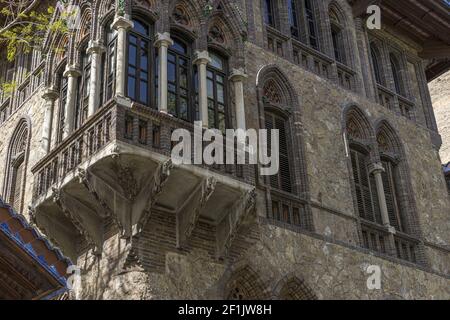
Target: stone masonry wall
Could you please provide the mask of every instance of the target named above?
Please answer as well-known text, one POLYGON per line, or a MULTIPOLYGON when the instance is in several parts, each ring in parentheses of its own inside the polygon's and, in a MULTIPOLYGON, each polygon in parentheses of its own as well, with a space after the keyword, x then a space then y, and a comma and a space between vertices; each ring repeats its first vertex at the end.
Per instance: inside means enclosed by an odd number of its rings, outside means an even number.
POLYGON ((441 159, 443 164, 450 162, 450 72, 443 75, 432 81, 429 85, 430 93, 432 98, 434 111, 436 116, 436 120, 438 125, 439 131, 442 137, 443 143, 442 147, 440 151, 441 159))

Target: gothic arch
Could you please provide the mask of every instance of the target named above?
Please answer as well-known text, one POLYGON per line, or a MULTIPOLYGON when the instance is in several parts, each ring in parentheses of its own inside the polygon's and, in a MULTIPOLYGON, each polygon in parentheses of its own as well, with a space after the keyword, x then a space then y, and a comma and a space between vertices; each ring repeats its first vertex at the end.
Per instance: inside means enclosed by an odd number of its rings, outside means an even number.
POLYGON ((409 167, 406 157, 403 144, 395 128, 390 124, 388 120, 381 118, 376 123, 376 127, 377 149, 380 155, 380 160, 389 159, 395 166, 395 186, 397 189, 398 204, 400 208, 400 213, 404 228, 403 232, 413 235, 421 239, 422 234, 419 223, 419 219, 417 213, 416 202, 412 188, 409 167))
POLYGON ((280 280, 273 291, 274 299, 283 300, 317 300, 318 298, 317 296, 308 284, 300 277, 293 273, 287 275, 280 280))
POLYGON ((257 272, 252 268, 248 265, 246 265, 234 271, 230 279, 225 288, 224 298, 230 300, 265 300, 269 298, 267 293, 267 289, 257 272))
POLYGON ((50 45, 50 49, 47 50, 48 56, 46 61, 45 84, 46 86, 51 87, 56 86, 57 82, 56 83, 55 79, 56 70, 60 68, 61 65, 68 63, 68 51, 67 49, 69 45, 69 34, 62 34, 64 35, 55 36, 52 40, 50 45))
POLYGON ((75 41, 76 45, 77 45, 87 37, 93 38, 94 33, 92 31, 96 28, 93 19, 93 15, 90 3, 84 1, 80 4, 81 18, 80 22, 81 20, 80 28, 76 31, 75 36, 75 41))
POLYGON ((97 0, 95 6, 95 11, 98 17, 98 20, 102 22, 105 20, 105 16, 110 15, 110 14, 115 12, 115 10, 116 0, 97 0))
POLYGON ((28 116, 20 119, 10 139, 5 166, 3 189, 3 198, 12 205, 17 212, 22 212, 23 208, 23 204, 24 192, 26 184, 26 176, 29 152, 29 148, 31 133, 31 122, 28 116))
POLYGON ((348 139, 365 145, 368 147, 373 144, 373 141, 375 136, 374 131, 368 116, 366 114, 360 107, 355 104, 349 104, 344 108, 343 112, 342 123, 344 131, 348 139))

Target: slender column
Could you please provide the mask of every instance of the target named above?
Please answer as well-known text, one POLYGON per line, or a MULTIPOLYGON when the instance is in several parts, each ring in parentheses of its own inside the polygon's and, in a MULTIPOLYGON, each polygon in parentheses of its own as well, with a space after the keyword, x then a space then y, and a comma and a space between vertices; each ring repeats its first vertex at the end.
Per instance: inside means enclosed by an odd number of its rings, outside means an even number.
POLYGON ((101 72, 101 55, 106 49, 97 42, 91 42, 88 49, 87 48, 87 53, 91 55, 90 85, 89 90, 88 115, 89 117, 93 115, 99 107, 100 100, 101 72))
POLYGON ((63 138, 65 138, 73 131, 75 123, 76 96, 77 93, 78 79, 81 75, 81 73, 77 67, 73 66, 68 66, 65 71, 63 76, 68 78, 67 91, 67 99, 65 109, 65 121, 63 134, 63 138))
POLYGON ((202 122, 204 128, 209 128, 208 117, 208 103, 207 80, 207 66, 210 61, 209 55, 208 51, 196 52, 196 58, 194 62, 198 67, 198 74, 199 80, 198 78, 199 88, 199 101, 200 119, 202 122))
POLYGON ((112 24, 112 28, 117 31, 117 44, 116 67, 116 96, 123 98, 125 97, 125 83, 126 65, 125 56, 126 58, 127 35, 127 30, 131 29, 134 25, 132 21, 126 18, 120 16, 116 16, 112 24))
POLYGON ((46 155, 50 150, 51 140, 53 121, 53 117, 55 102, 59 95, 56 91, 48 87, 44 92, 43 96, 42 96, 45 101, 45 110, 43 127, 42 136, 42 149, 46 155))
POLYGON ((242 70, 234 69, 231 74, 230 79, 234 84, 235 102, 235 108, 236 108, 235 112, 236 116, 237 128, 238 129, 246 130, 245 103, 244 98, 244 80, 248 77, 242 70))
POLYGON ((378 197, 381 214, 382 222, 384 226, 389 227, 390 227, 390 223, 389 219, 388 212, 385 195, 384 187, 383 185, 382 174, 385 170, 381 163, 374 163, 370 165, 369 166, 369 172, 374 175, 376 183, 378 197))
POLYGON ((168 82, 167 69, 168 49, 173 43, 169 33, 157 33, 157 39, 155 43, 155 47, 157 47, 159 51, 158 56, 159 56, 158 75, 159 73, 158 84, 158 92, 159 102, 158 109, 160 112, 167 113, 168 111, 168 82))

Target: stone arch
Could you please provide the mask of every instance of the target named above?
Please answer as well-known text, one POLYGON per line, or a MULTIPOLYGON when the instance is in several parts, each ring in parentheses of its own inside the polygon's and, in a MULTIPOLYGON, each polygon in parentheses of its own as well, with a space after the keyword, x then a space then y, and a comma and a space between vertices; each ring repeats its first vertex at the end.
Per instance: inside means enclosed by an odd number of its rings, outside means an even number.
POLYGON ((132 5, 132 9, 141 8, 151 12, 154 14, 157 12, 158 8, 158 2, 155 0, 133 0, 132 5))
POLYGON ((91 6, 92 5, 88 2, 84 1, 80 3, 81 17, 81 21, 80 28, 76 31, 75 36, 75 41, 76 45, 77 45, 87 37, 91 37, 92 40, 94 34, 92 31, 96 29, 95 24, 93 20, 93 14, 91 6))
POLYGON ((225 287, 224 298, 230 300, 265 300, 269 298, 266 286, 258 274, 253 268, 248 265, 246 265, 234 271, 230 279, 225 287))
POLYGON ((96 3, 95 11, 99 19, 99 21, 103 21, 105 18, 105 16, 111 14, 111 12, 115 13, 116 1, 117 0, 97 0, 96 3))
POLYGON ((369 146, 373 144, 373 140, 375 136, 374 131, 368 116, 360 107, 355 104, 349 104, 344 108, 343 112, 342 123, 344 131, 348 139, 369 146))
POLYGON ((13 133, 10 139, 5 166, 3 189, 3 198, 12 205, 17 212, 23 212, 23 206, 24 192, 26 184, 26 177, 29 152, 29 147, 31 135, 31 122, 28 117, 24 117, 19 120, 13 133))
POLYGON ((45 85, 49 87, 55 86, 57 83, 55 78, 56 70, 63 64, 68 64, 68 54, 69 38, 69 34, 62 34, 64 35, 55 36, 52 40, 50 44, 50 48, 47 52, 48 56, 47 55, 45 78, 45 85))
POLYGON ((274 299, 283 300, 317 300, 318 298, 317 296, 308 284, 300 277, 293 273, 291 273, 282 278, 277 284, 273 291, 274 299))

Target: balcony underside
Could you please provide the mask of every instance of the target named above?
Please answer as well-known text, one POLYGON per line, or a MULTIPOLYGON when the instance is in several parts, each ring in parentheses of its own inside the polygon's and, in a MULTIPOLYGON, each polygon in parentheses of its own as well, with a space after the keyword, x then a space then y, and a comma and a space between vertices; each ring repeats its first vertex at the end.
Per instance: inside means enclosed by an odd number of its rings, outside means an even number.
POLYGON ((112 141, 96 154, 65 174, 63 179, 53 185, 36 199, 33 208, 36 222, 49 236, 57 242, 67 255, 75 260, 80 251, 80 243, 87 242, 96 253, 101 255, 107 223, 112 220, 124 238, 133 238, 141 233, 154 210, 168 211, 176 215, 177 231, 177 245, 180 249, 185 246, 200 219, 215 226, 216 236, 217 257, 225 257, 240 226, 253 221, 256 198, 254 187, 199 166, 173 165, 168 157, 121 141, 112 141))

